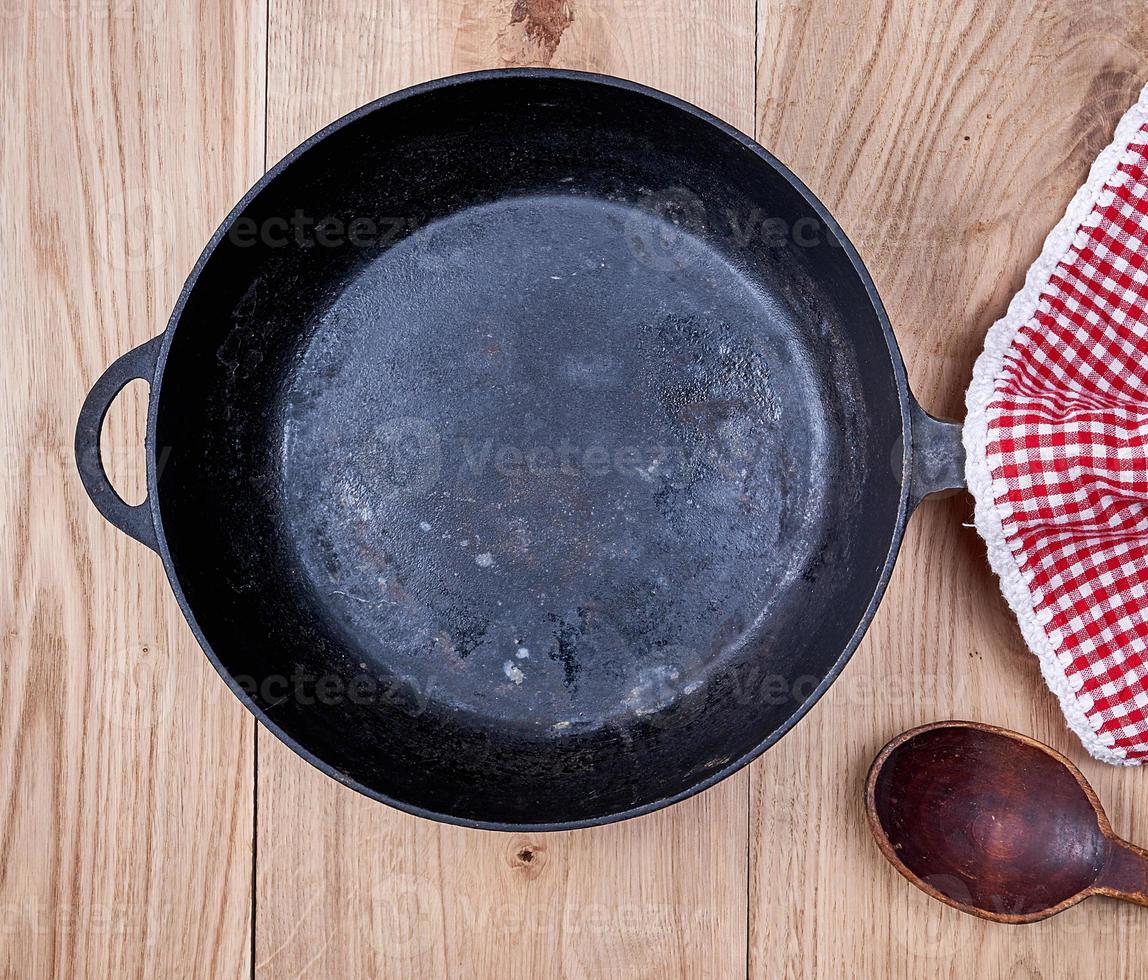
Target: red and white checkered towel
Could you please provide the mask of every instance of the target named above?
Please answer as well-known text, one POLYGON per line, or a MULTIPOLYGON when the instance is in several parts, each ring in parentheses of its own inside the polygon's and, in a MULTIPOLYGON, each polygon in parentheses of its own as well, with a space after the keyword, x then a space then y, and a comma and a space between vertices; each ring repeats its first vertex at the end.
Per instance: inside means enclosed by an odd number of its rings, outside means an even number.
POLYGON ((1113 143, 1099 158, 1004 316, 990 330, 967 396, 968 416, 965 431, 969 486, 976 499, 976 523, 1027 642, 1040 659, 1044 679, 1058 697, 1070 725, 1093 756, 1112 763, 1135 764, 1148 760, 1148 87, 1120 124, 1113 143))

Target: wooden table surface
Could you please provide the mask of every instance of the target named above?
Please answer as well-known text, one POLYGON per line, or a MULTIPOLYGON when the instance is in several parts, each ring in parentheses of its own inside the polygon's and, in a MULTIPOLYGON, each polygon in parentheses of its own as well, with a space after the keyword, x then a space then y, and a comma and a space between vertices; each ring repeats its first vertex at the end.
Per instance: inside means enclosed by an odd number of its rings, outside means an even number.
MULTIPOLYGON (((203 242, 262 169, 326 122, 370 99, 439 74, 511 64, 548 64, 624 75, 688 99, 752 134, 791 166, 835 213, 869 265, 892 318, 916 393, 930 410, 956 417, 986 328, 1003 312, 1045 236, 1148 75, 1148 4, 1138 0, 152 0, 8 0, 0 5, 4 110, 0 119, 3 422, 0 719, 0 971, 4 977, 447 977, 472 978, 992 977, 1147 976, 1148 911, 1098 899, 1031 927, 997 927, 941 906, 910 887, 881 859, 865 828, 860 789, 870 758, 897 731, 930 720, 960 716, 1009 726, 1048 741, 1083 767, 1120 833, 1148 843, 1148 774, 1092 762, 1068 731, 991 578, 965 495, 925 506, 912 522, 892 584, 867 638, 836 684, 796 730, 749 768, 687 803, 618 825, 560 835, 496 834, 435 825, 367 801, 310 768, 253 722, 199 652, 153 554, 107 525, 84 498, 71 461, 72 430, 82 394, 114 356, 160 331, 203 242)), ((104 443, 117 484, 142 497, 144 384, 136 381, 114 406, 104 443)))

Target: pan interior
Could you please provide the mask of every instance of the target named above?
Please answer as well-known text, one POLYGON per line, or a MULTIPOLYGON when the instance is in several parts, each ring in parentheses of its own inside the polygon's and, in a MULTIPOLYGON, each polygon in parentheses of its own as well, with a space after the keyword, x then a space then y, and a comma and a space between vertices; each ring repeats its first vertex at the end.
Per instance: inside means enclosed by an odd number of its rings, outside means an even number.
POLYGON ((834 437, 808 354, 801 349, 791 312, 697 239, 678 237, 671 262, 649 266, 638 243, 667 234, 658 219, 598 198, 551 195, 512 198, 451 215, 406 238, 359 272, 321 318, 285 392, 283 453, 284 523, 309 587, 348 632, 369 669, 400 674, 442 706, 488 725, 555 733, 624 726, 703 686, 711 673, 728 667, 755 619, 792 602, 825 539, 825 468, 834 437))
POLYGON ((890 352, 860 276, 811 205, 762 157, 707 121, 642 93, 581 80, 509 76, 436 89, 361 116, 297 159, 247 209, 253 235, 223 239, 190 296, 169 358, 157 423, 157 447, 168 447, 159 498, 172 557, 189 604, 218 658, 278 727, 320 760, 378 794, 451 817, 520 825, 590 820, 658 802, 703 781, 771 736, 834 668, 869 603, 895 533, 900 495, 900 409, 890 352))

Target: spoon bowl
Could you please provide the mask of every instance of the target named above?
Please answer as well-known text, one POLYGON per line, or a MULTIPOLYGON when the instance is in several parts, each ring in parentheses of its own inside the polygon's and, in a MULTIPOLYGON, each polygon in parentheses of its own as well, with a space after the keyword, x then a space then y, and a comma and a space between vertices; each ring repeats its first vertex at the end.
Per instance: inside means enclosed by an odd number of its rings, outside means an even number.
POLYGON ((1018 733, 978 723, 948 721, 916 728, 893 739, 874 760, 866 784, 866 803, 870 827, 884 856, 910 881, 935 898, 965 912, 999 922, 1026 923, 1049 917, 1097 893, 1148 906, 1148 853, 1116 837, 1094 792, 1076 766, 1051 748, 1018 733))

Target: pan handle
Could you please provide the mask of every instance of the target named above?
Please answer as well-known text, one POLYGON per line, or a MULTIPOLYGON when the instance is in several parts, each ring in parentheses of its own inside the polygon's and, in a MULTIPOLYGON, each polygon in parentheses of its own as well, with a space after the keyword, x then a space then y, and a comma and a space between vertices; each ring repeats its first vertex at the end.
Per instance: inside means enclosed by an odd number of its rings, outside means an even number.
POLYGON ((923 410, 915 400, 911 400, 911 429, 912 437, 909 506, 910 514, 926 496, 966 488, 965 469, 965 452, 962 440, 962 424, 954 421, 935 418, 923 410))
POLYGON ((79 414, 75 437, 75 454, 80 478, 89 497, 102 516, 117 528, 153 550, 159 551, 150 501, 146 499, 139 505, 130 505, 121 498, 108 479, 100 453, 100 435, 106 414, 117 395, 132 380, 141 379, 151 383, 163 335, 152 339, 122 355, 107 368, 88 393, 79 414))

